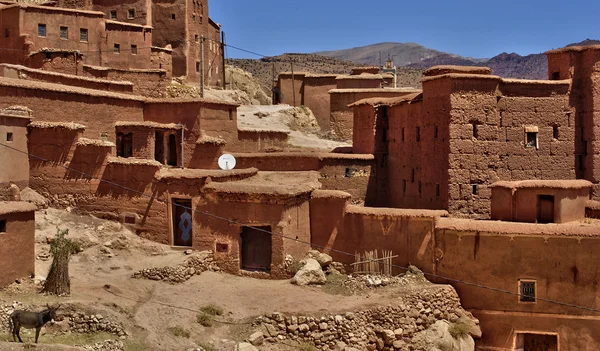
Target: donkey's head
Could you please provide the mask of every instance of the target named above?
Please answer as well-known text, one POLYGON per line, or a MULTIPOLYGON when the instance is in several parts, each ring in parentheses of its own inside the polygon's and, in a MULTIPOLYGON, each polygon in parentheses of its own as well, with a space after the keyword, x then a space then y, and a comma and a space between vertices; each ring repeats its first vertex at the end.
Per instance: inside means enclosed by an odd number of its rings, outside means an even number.
POLYGON ((55 322, 56 316, 56 312, 60 307, 61 306, 60 304, 55 307, 52 307, 48 304, 47 303, 48 318, 51 324, 54 324, 55 322))

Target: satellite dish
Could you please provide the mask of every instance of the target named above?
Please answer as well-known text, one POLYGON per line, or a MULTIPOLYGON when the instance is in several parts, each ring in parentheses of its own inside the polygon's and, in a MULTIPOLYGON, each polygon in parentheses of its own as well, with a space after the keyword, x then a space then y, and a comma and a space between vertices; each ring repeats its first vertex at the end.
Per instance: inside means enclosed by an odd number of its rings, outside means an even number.
POLYGON ((236 160, 234 156, 230 154, 224 154, 219 158, 218 163, 219 167, 223 170, 230 170, 235 168, 236 164, 236 160))

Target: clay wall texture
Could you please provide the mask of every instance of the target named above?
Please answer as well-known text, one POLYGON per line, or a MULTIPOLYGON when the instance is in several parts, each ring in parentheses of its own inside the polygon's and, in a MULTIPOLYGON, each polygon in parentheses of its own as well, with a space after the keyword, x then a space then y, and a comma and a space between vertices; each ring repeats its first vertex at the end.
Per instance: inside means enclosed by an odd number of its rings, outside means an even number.
POLYGON ((235 146, 236 152, 248 152, 252 153, 257 152, 263 152, 270 149, 276 148, 280 149, 288 147, 288 132, 266 131, 238 130, 238 140, 235 146))
MULTIPOLYGON (((4 188, 11 183, 15 183, 21 190, 29 184, 29 163, 27 154, 22 153, 5 147, 0 147, 0 160, 2 160, 2 172, 0 172, 0 187, 4 188)), ((3 116, 0 112, 0 143, 7 145, 12 148, 27 152, 27 125, 30 120, 26 118, 3 116), (7 136, 11 134, 10 138, 7 136)))
POLYGON ((375 97, 397 97, 409 94, 414 92, 413 90, 383 89, 346 89, 335 89, 330 92, 330 129, 338 136, 347 139, 352 139, 353 123, 353 110, 348 105, 363 99, 375 97))
POLYGON ((279 100, 280 104, 287 104, 293 106, 299 106, 304 104, 304 100, 303 87, 306 74, 302 72, 298 72, 293 74, 293 77, 291 73, 281 73, 278 78, 278 85, 280 93, 279 100))
POLYGON ((30 54, 23 64, 25 66, 34 69, 36 69, 58 73, 73 75, 82 75, 83 60, 81 56, 74 52, 53 52, 51 53, 43 52, 30 54))
POLYGON ((151 60, 152 32, 150 28, 137 25, 129 25, 125 23, 119 23, 106 21, 105 26, 104 40, 105 44, 104 50, 107 54, 102 56, 102 66, 107 66, 112 68, 121 69, 135 68, 138 69, 149 69, 151 66, 151 60), (119 45, 119 51, 115 50, 115 45, 119 45))
POLYGON ((60 84, 91 89, 108 91, 120 93, 133 94, 133 84, 128 82, 121 82, 106 80, 84 78, 74 75, 51 72, 47 72, 43 70, 32 69, 22 66, 4 64, 0 64, 0 76, 9 78, 31 80, 56 84, 60 84))
MULTIPOLYGON (((28 212, 23 212, 0 214, 0 220, 6 220, 6 232, 0 234, 0 270, 2 273, 0 276, 0 287, 13 283, 17 279, 28 277, 35 274, 35 218, 34 208, 31 208, 28 212)), ((11 203, 4 203, 6 207, 11 203)))
POLYGON ((600 127, 600 94, 599 90, 600 78, 600 49, 598 46, 576 47, 546 52, 549 64, 548 70, 550 79, 572 79, 572 89, 570 105, 574 110, 569 118, 575 130, 575 166, 577 178, 588 180, 595 184, 591 196, 596 200, 600 200, 600 140, 598 131, 600 127))
POLYGON ((312 111, 322 131, 330 131, 330 98, 329 91, 338 87, 334 76, 324 77, 307 75, 304 80, 303 93, 303 104, 312 111))
POLYGON ((166 86, 170 83, 170 79, 166 70, 155 70, 151 69, 145 70, 127 70, 107 68, 83 65, 82 74, 84 76, 116 81, 130 82, 133 83, 133 93, 140 96, 156 98, 162 98, 166 96, 166 86))
POLYGON ((121 1, 111 0, 93 0, 92 9, 95 11, 103 12, 106 19, 142 25, 148 25, 148 19, 151 18, 151 7, 148 5, 150 1, 144 0, 138 0, 128 1, 125 3, 121 1), (111 16, 111 11, 116 11, 116 19, 111 16), (130 10, 133 10, 133 19, 130 15, 130 10))

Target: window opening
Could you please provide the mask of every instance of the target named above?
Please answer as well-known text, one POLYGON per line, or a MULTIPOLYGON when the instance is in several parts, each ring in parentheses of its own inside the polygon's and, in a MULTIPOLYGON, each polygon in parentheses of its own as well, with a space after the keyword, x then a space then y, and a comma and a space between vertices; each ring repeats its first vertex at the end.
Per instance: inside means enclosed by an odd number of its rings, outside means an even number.
POLYGON ((133 9, 129 9, 128 12, 128 17, 129 19, 133 19, 135 16, 135 10, 133 9))
POLYGON ((80 41, 85 42, 89 41, 88 40, 88 29, 86 28, 81 28, 80 31, 80 41))
POLYGON ((172 166, 177 166, 177 144, 176 137, 174 134, 170 134, 168 138, 168 156, 167 165, 172 166))
POLYGON ((137 55, 137 45, 131 45, 131 54, 133 55, 137 55))
POLYGON ((118 53, 116 54, 120 53, 120 44, 115 43, 114 46, 114 53, 118 53))
POLYGON ((538 147, 538 133, 536 132, 527 132, 526 135, 526 147, 532 147, 537 149, 538 147))
POLYGON ((117 156, 120 157, 127 158, 132 157, 133 146, 132 133, 117 133, 117 156))
POLYGON ((46 24, 38 24, 38 36, 42 37, 46 37, 46 24))
POLYGON ((13 134, 12 132, 8 132, 7 135, 7 139, 6 137, 7 142, 12 142, 13 140, 13 134))
POLYGON ((553 127, 553 138, 555 139, 559 139, 559 126, 555 125, 553 127))
POLYGON ((0 233, 6 233, 6 220, 4 219, 2 220, 0 220, 0 233))
POLYGON ((560 80, 560 72, 553 72, 552 75, 552 80, 560 80))
POLYGON ((110 10, 110 18, 113 19, 117 19, 117 12, 116 10, 112 10, 111 12, 110 10))
POLYGON ((477 195, 478 193, 478 185, 476 184, 472 184, 472 195, 477 195))
POLYGON ((534 281, 520 281, 520 287, 519 292, 520 294, 519 299, 520 297, 520 302, 536 302, 536 282, 534 281))
POLYGON ((62 26, 60 28, 60 39, 68 39, 68 27, 62 26))

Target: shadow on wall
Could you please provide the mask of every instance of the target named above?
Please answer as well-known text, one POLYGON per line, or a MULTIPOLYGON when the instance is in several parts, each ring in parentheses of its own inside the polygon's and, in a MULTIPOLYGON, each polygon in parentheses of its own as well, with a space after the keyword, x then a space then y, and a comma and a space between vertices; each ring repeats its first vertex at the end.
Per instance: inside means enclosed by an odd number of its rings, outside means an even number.
POLYGON ((69 168, 65 176, 65 179, 72 180, 87 180, 89 181, 102 176, 102 169, 106 159, 111 153, 110 147, 101 147, 90 145, 78 145, 76 148, 70 163, 69 168))
POLYGON ((187 167, 190 168, 196 168, 203 169, 201 168, 211 169, 216 168, 216 164, 214 160, 218 158, 221 153, 222 148, 220 145, 208 144, 203 145, 197 145, 194 149, 192 156, 187 167))
POLYGON ((126 197, 130 198, 140 197, 140 193, 148 193, 147 189, 153 186, 154 176, 158 168, 154 165, 134 164, 108 164, 105 169, 102 175, 102 181, 99 185, 96 192, 96 196, 108 196, 114 198, 126 197), (120 185, 120 187, 115 185, 120 185))
POLYGON ((70 152, 79 135, 78 130, 73 130, 53 128, 47 129, 34 129, 30 131, 29 142, 29 153, 46 159, 42 160, 34 157, 30 157, 30 168, 33 170, 55 164, 64 164, 68 160, 70 152))

